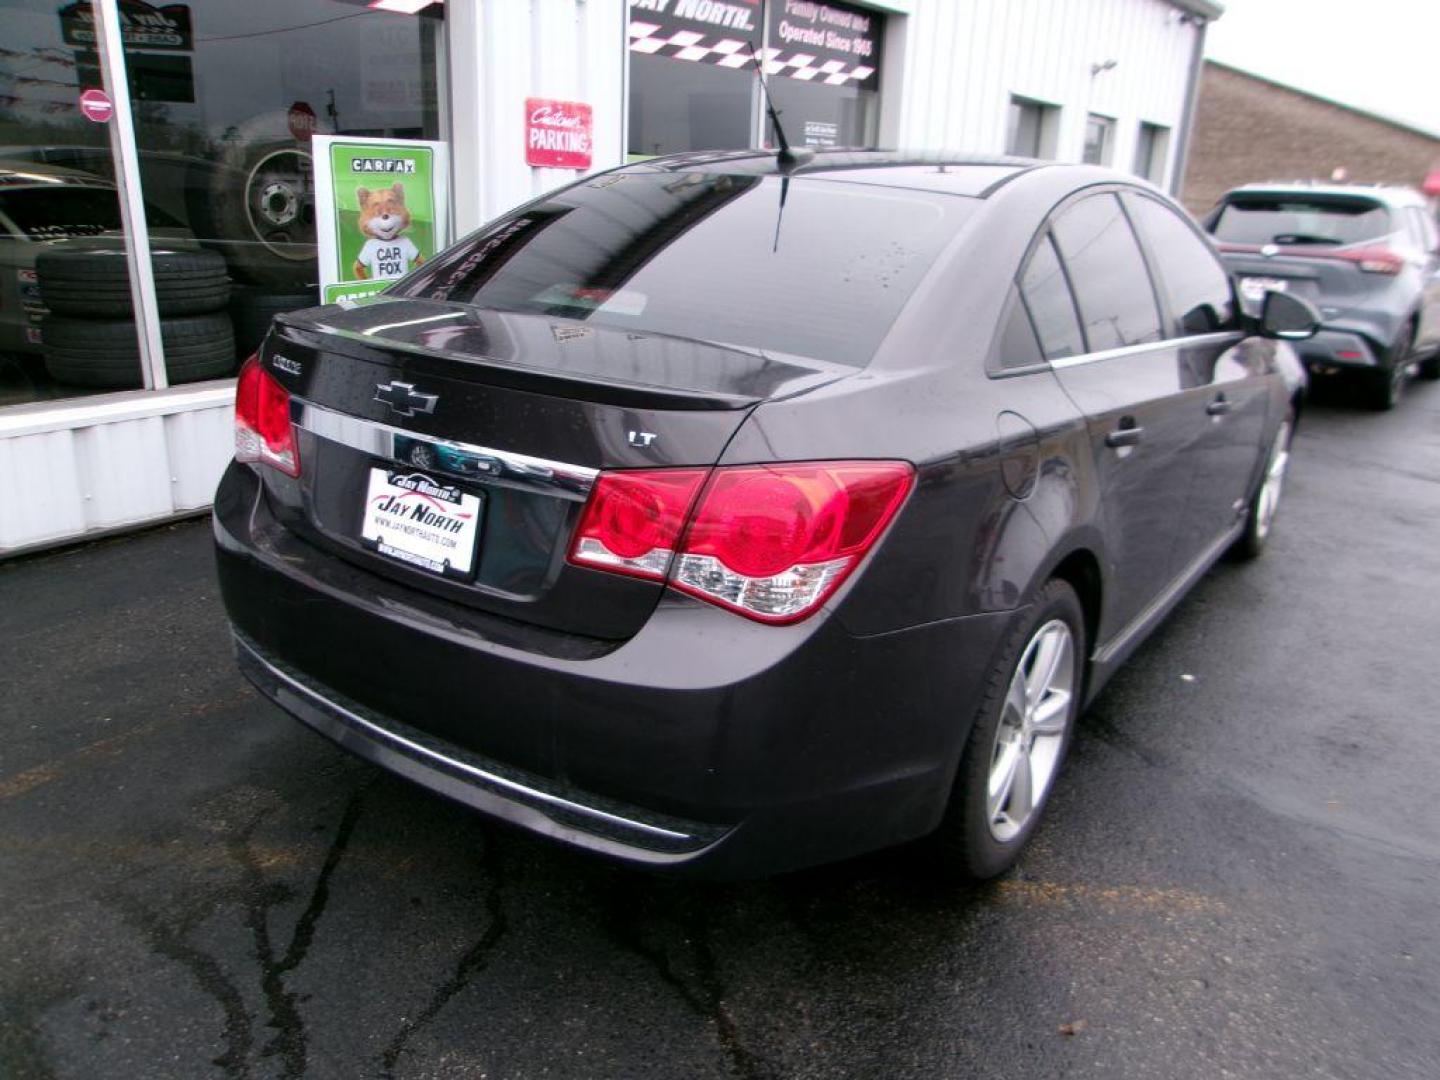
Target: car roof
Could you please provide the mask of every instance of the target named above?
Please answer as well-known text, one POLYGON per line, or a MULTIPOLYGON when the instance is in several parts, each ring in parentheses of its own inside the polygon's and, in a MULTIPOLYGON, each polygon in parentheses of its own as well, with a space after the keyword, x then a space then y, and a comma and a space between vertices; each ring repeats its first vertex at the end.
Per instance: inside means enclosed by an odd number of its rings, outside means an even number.
POLYGON ((692 152, 659 157, 621 167, 620 172, 664 171, 803 178, 917 189, 972 198, 985 198, 1016 177, 1040 168, 1057 167, 1058 163, 1015 157, 982 155, 941 151, 921 152, 886 150, 826 149, 814 151, 814 157, 788 169, 781 167, 775 152, 748 150, 692 152))
POLYGON ((114 190, 114 183, 88 172, 41 163, 22 161, 0 160, 0 188, 53 186, 82 187, 96 187, 114 190))
POLYGON ((1246 184, 1228 191, 1222 196, 1222 200, 1238 195, 1258 194, 1293 195, 1316 195, 1328 197, 1359 197, 1368 198, 1393 206, 1424 206, 1424 199, 1416 189, 1399 185, 1392 185, 1303 181, 1283 181, 1279 182, 1258 182, 1246 184))

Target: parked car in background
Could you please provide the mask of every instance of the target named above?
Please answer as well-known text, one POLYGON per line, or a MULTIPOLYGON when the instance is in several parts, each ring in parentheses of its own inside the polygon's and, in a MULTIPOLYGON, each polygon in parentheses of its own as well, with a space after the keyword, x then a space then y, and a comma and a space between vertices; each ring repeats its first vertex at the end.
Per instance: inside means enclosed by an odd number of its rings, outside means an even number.
MULTIPOLYGON (((138 153, 141 183, 147 202, 224 258, 233 278, 266 288, 270 294, 296 293, 317 281, 312 172, 308 148, 276 133, 284 128, 283 114, 265 113, 253 118, 216 145, 215 158, 143 149, 138 153)), ((0 147, 0 159, 41 163, 90 174, 113 184, 113 160, 108 146, 56 145, 0 147)))
POLYGON ((740 876, 804 866, 938 833, 932 852, 969 876, 994 876, 1016 860, 1049 797, 1083 705, 1223 552, 1263 550, 1280 500, 1305 377, 1289 341, 1314 333, 1318 315, 1297 295, 1269 293, 1258 317, 1244 314, 1212 245, 1176 204, 1148 185, 1107 169, 1023 161, 824 151, 799 164, 748 151, 666 157, 584 178, 498 219, 365 304, 284 314, 238 380, 235 455, 215 498, 218 573, 243 672, 271 699, 348 750, 463 804, 570 844, 644 866, 740 876))
MULTIPOLYGON (((39 354, 42 345, 41 322, 46 310, 41 299, 35 263, 38 252, 62 245, 72 249, 119 251, 124 243, 118 195, 114 185, 89 173, 46 164, 0 160, 0 353, 39 354)), ((145 205, 152 241, 170 247, 197 248, 192 235, 179 222, 151 203, 145 205)))
POLYGON ((1440 232, 1424 197, 1410 188, 1320 183, 1266 183, 1246 185, 1226 193, 1204 220, 1248 302, 1258 302, 1266 291, 1284 290, 1317 304, 1323 320, 1323 330, 1301 347, 1302 360, 1316 375, 1345 375, 1362 381, 1367 401, 1379 410, 1396 405, 1415 361, 1423 377, 1440 380, 1440 232))

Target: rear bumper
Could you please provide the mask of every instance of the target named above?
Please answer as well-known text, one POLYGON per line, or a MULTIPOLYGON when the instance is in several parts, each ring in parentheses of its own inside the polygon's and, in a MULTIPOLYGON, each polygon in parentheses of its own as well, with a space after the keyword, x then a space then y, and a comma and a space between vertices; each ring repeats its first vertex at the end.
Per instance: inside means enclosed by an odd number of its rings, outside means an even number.
POLYGON ((1374 369, 1384 366, 1384 360, 1372 340, 1366 336, 1352 331, 1329 329, 1322 329, 1314 337, 1296 344, 1296 349, 1307 368, 1321 374, 1327 369, 1374 369))
POLYGON ((1014 612, 955 619, 889 634, 857 638, 824 614, 792 627, 762 626, 684 597, 666 597, 636 636, 619 643, 574 637, 494 618, 424 596, 307 544, 273 522, 250 469, 231 465, 216 496, 215 526, 220 584, 243 672, 272 700, 341 746, 382 767, 479 811, 578 847, 636 864, 721 877, 754 876, 837 859, 922 836, 939 822, 985 673, 1014 612))
POLYGON ((544 780, 501 765, 390 718, 379 716, 265 655, 256 644, 237 631, 234 640, 237 663, 243 675, 267 697, 307 725, 359 757, 479 811, 577 845, 640 862, 661 865, 690 859, 732 831, 726 828, 657 815, 571 791, 562 794, 544 780))

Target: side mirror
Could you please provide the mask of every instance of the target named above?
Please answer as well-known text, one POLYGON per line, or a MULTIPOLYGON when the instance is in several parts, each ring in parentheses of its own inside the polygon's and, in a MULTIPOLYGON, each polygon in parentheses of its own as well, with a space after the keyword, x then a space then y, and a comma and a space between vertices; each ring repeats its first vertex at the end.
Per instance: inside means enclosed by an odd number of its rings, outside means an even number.
POLYGON ((1321 316, 1314 306, 1304 299, 1284 292, 1269 291, 1265 294, 1259 322, 1259 332, 1264 337, 1289 341, 1301 341, 1313 337, 1321 327, 1321 316))

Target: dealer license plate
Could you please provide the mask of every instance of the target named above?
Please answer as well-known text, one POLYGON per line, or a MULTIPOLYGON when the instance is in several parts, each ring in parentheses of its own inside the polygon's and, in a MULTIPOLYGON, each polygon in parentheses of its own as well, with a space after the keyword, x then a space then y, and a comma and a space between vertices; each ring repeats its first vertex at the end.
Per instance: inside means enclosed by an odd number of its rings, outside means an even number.
POLYGON ((1287 291, 1288 284, 1287 280, 1271 277, 1242 277, 1240 283, 1243 299, 1257 304, 1262 302, 1267 291, 1283 292, 1287 291))
POLYGON ((482 497, 415 471, 371 468, 361 528, 361 540, 384 556, 439 574, 466 577, 472 573, 481 513, 482 497))

